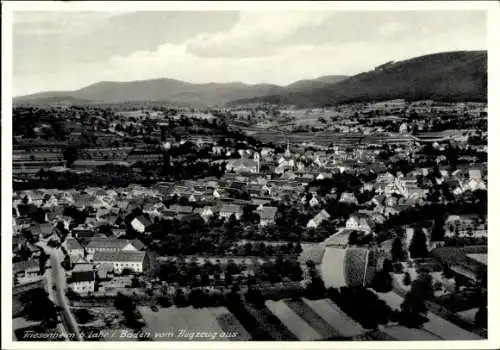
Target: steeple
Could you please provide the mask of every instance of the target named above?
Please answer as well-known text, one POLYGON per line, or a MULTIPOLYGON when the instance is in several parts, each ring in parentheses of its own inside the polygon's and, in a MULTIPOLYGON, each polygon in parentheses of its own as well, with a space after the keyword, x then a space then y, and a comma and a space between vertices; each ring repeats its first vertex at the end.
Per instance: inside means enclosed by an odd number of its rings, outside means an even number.
POLYGON ((285 153, 285 157, 287 158, 291 157, 290 146, 288 138, 287 140, 287 148, 285 153))

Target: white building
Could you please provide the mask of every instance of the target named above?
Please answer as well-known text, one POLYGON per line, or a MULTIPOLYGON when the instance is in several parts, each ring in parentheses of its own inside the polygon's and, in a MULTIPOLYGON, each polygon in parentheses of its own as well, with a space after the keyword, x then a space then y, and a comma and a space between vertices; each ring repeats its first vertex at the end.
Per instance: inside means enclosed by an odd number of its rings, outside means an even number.
POLYGON ((132 220, 131 225, 134 230, 141 233, 144 233, 149 226, 151 226, 151 222, 142 215, 140 215, 132 220))
POLYGON ((95 291, 95 271, 78 271, 73 273, 68 281, 70 289, 79 294, 83 294, 92 293, 95 291))
POLYGON ((328 220, 330 217, 330 216, 325 210, 321 210, 318 214, 307 223, 307 227, 310 228, 317 228, 324 220, 328 220))
POLYGON ((128 269, 136 273, 142 273, 146 269, 147 259, 146 252, 142 251, 121 251, 117 252, 98 252, 94 255, 93 259, 94 263, 99 264, 113 264, 113 271, 118 274, 122 273, 124 269, 128 269))
POLYGON ((108 252, 131 251, 137 251, 137 249, 132 245, 130 241, 109 237, 93 237, 89 243, 86 247, 88 258, 92 260, 94 256, 97 252, 108 252))

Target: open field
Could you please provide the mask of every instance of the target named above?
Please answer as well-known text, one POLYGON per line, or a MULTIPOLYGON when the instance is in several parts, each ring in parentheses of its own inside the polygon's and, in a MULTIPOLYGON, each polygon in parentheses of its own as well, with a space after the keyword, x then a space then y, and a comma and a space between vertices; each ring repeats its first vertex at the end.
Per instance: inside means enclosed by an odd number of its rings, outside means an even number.
POLYGON ((321 340, 322 338, 320 334, 314 329, 303 319, 298 315, 283 301, 273 301, 269 300, 264 303, 270 311, 301 341, 306 341, 321 340))
POLYGON ((247 304, 246 308, 249 312, 258 322, 271 336, 275 340, 283 341, 298 340, 298 339, 288 328, 284 326, 278 318, 270 311, 266 307, 258 308, 251 306, 247 304))
POLYGON ((321 317, 340 335, 346 337, 351 337, 358 336, 364 333, 365 331, 362 327, 348 316, 335 304, 330 299, 310 300, 302 297, 302 301, 321 317))
POLYGON ((309 306, 301 300, 285 300, 284 302, 287 306, 304 320, 319 334, 320 334, 322 339, 329 339, 335 337, 340 337, 341 335, 334 329, 309 306))

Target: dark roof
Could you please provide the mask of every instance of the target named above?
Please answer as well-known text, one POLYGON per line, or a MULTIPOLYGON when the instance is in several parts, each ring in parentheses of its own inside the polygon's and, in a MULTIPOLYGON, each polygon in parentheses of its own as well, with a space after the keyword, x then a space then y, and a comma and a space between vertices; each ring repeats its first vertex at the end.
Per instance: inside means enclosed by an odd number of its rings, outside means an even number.
POLYGON ((221 213, 225 212, 234 213, 241 213, 242 211, 242 210, 241 206, 232 204, 224 204, 220 210, 221 213))
POLYGON ((129 251, 109 252, 105 252, 97 251, 94 256, 94 261, 97 262, 143 262, 146 254, 144 251, 129 251))
POLYGON ((32 259, 23 261, 13 263, 13 269, 14 273, 27 270, 30 269, 39 269, 40 265, 39 260, 37 259, 32 259))
POLYGON ((67 237, 65 244, 66 242, 66 248, 69 250, 83 249, 83 248, 77 240, 73 238, 69 237, 68 239, 67 237))
POLYGON ((93 271, 76 271, 78 272, 73 272, 68 282, 70 283, 87 282, 91 281, 95 281, 95 272, 93 271))
POLYGON ((124 240, 118 239, 111 237, 105 237, 101 238, 95 237, 91 239, 86 248, 102 249, 107 248, 122 249, 129 244, 129 240, 124 240))
POLYGON ((136 238, 137 239, 134 239, 131 243, 137 250, 141 250, 145 248, 145 246, 143 242, 136 238))
POLYGON ((276 207, 262 207, 259 211, 258 209, 258 213, 261 219, 268 219, 272 220, 275 218, 277 211, 278 208, 276 207))

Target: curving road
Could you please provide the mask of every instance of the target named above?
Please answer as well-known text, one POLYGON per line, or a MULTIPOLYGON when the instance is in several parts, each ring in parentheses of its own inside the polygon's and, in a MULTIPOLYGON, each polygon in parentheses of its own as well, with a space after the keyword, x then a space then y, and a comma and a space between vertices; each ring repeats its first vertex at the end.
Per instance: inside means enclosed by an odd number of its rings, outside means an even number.
POLYGON ((61 319, 67 334, 69 334, 69 340, 74 341, 82 341, 84 340, 79 330, 78 325, 70 309, 68 301, 65 294, 66 288, 66 276, 65 271, 61 264, 64 259, 64 254, 61 249, 49 247, 43 242, 38 242, 37 245, 43 249, 49 257, 50 267, 45 273, 47 279, 49 294, 57 306, 61 307, 61 319))

